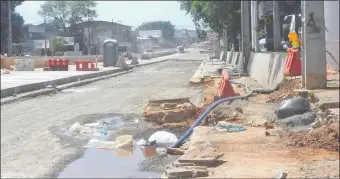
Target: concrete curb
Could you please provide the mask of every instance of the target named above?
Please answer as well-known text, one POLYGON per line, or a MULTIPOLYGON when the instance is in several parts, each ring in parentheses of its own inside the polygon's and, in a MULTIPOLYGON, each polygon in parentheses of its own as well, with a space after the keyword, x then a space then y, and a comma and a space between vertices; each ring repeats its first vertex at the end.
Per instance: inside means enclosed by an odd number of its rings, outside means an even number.
POLYGON ((202 78, 201 75, 202 75, 205 64, 205 61, 203 61, 199 67, 191 78, 190 80, 190 84, 198 84, 202 82, 202 78))
MULTIPOLYGON (((13 96, 5 97, 1 99, 1 105, 8 104, 18 101, 43 95, 45 95, 53 93, 57 93, 57 91, 61 91, 69 88, 76 87, 77 87, 88 84, 105 79, 107 79, 135 71, 133 70, 135 69, 129 70, 129 68, 119 68, 121 69, 116 69, 109 71, 111 72, 105 71, 100 75, 99 76, 86 79, 84 79, 80 81, 78 79, 72 82, 61 84, 57 86, 54 88, 46 88, 47 85, 40 89, 18 94, 19 95, 13 96)), ((165 60, 156 61, 144 64, 135 65, 137 66, 135 67, 140 67, 153 64, 162 62, 170 60, 183 61, 198 61, 196 60, 188 60, 168 59, 163 59, 165 60)), ((45 84, 48 82, 44 82, 45 84)))

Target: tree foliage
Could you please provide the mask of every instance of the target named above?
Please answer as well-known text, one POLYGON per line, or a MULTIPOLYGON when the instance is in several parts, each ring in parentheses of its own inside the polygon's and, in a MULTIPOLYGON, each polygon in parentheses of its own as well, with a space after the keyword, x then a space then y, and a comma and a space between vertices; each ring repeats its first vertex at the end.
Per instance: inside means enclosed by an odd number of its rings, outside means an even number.
MULTIPOLYGON (((22 4, 23 0, 19 1, 11 1, 11 5, 12 15, 11 14, 12 22, 12 42, 14 43, 18 43, 20 42, 21 32, 22 27, 24 23, 24 19, 23 18, 19 13, 15 12, 15 7, 16 7, 22 4)), ((9 35, 8 32, 8 1, 1 1, 1 51, 4 52, 4 49, 6 46, 7 39, 9 35)))
POLYGON ((174 39, 175 30, 175 26, 169 21, 155 21, 151 22, 148 22, 144 23, 138 27, 136 29, 137 32, 147 30, 161 30, 163 35, 164 39, 171 41, 175 40, 174 39))
POLYGON ((54 36, 51 40, 52 46, 55 52, 64 52, 66 49, 66 44, 67 42, 63 39, 65 38, 62 38, 54 36))
POLYGON ((66 27, 70 26, 71 25, 83 22, 87 20, 93 20, 96 16, 97 18, 97 13, 95 9, 97 4, 96 2, 88 0, 84 1, 47 1, 43 4, 41 5, 41 9, 38 13, 41 17, 46 17, 47 22, 51 24, 57 29, 66 32, 66 27))
POLYGON ((191 1, 179 1, 182 10, 186 11, 186 13, 191 15, 197 31, 197 35, 200 37, 206 35, 203 31, 209 27, 216 32, 221 36, 223 33, 223 29, 227 28, 228 33, 232 33, 229 35, 236 38, 236 33, 241 31, 241 22, 240 11, 241 1, 202 1, 195 0, 191 1))

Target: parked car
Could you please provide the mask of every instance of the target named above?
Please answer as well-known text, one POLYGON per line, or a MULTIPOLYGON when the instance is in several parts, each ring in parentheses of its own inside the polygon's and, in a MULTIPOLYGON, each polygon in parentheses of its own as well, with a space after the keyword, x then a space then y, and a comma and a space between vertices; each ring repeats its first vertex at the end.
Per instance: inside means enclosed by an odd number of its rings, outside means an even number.
POLYGON ((151 59, 153 55, 154 51, 150 49, 151 50, 145 50, 141 55, 141 59, 151 59))
POLYGON ((179 53, 184 53, 184 47, 182 46, 178 46, 177 49, 179 53))

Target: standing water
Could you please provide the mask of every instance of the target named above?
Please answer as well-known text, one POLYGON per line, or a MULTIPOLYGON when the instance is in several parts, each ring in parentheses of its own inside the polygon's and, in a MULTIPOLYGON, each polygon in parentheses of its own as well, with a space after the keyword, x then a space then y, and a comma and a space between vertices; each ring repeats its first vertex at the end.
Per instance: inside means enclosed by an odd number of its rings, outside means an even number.
MULTIPOLYGON (((163 149, 144 146, 143 147, 135 145, 130 149, 103 149, 96 146, 89 145, 88 144, 83 156, 68 165, 58 174, 58 178, 134 178, 138 177, 153 178, 160 178, 163 169, 159 169, 160 165, 164 165, 163 162, 162 155, 157 154, 163 149)), ((93 133, 82 134, 78 133, 75 134, 64 129, 69 128, 64 126, 61 131, 60 128, 57 130, 60 136, 60 132, 65 136, 71 137, 78 140, 84 140, 88 141, 92 139, 96 139, 102 141, 114 142, 115 138, 121 135, 133 135, 134 143, 136 143, 141 139, 147 140, 150 135, 152 134, 154 129, 149 129, 145 126, 139 126, 138 128, 135 121, 131 119, 127 119, 121 115, 113 117, 102 119, 94 123, 86 124, 81 126, 91 126, 92 128, 96 128, 93 133), (106 131, 104 135, 98 135, 98 131, 102 131, 104 128, 106 131)))

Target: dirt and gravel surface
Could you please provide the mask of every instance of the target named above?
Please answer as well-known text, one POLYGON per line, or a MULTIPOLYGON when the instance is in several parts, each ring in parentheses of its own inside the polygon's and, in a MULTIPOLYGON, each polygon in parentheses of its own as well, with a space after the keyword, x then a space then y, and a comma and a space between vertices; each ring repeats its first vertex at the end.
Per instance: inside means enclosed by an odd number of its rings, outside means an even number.
POLYGON ((48 96, 43 96, 32 99, 1 106, 1 177, 48 177, 53 176, 69 163, 81 155, 82 150, 78 147, 62 144, 62 139, 52 133, 50 129, 56 126, 69 125, 77 121, 92 120, 93 116, 98 116, 110 114, 127 114, 136 116, 140 116, 144 107, 150 99, 178 98, 189 97, 194 104, 199 106, 202 91, 201 87, 189 87, 189 80, 196 70, 201 61, 169 61, 138 68, 133 72, 117 77, 101 81, 48 96))

